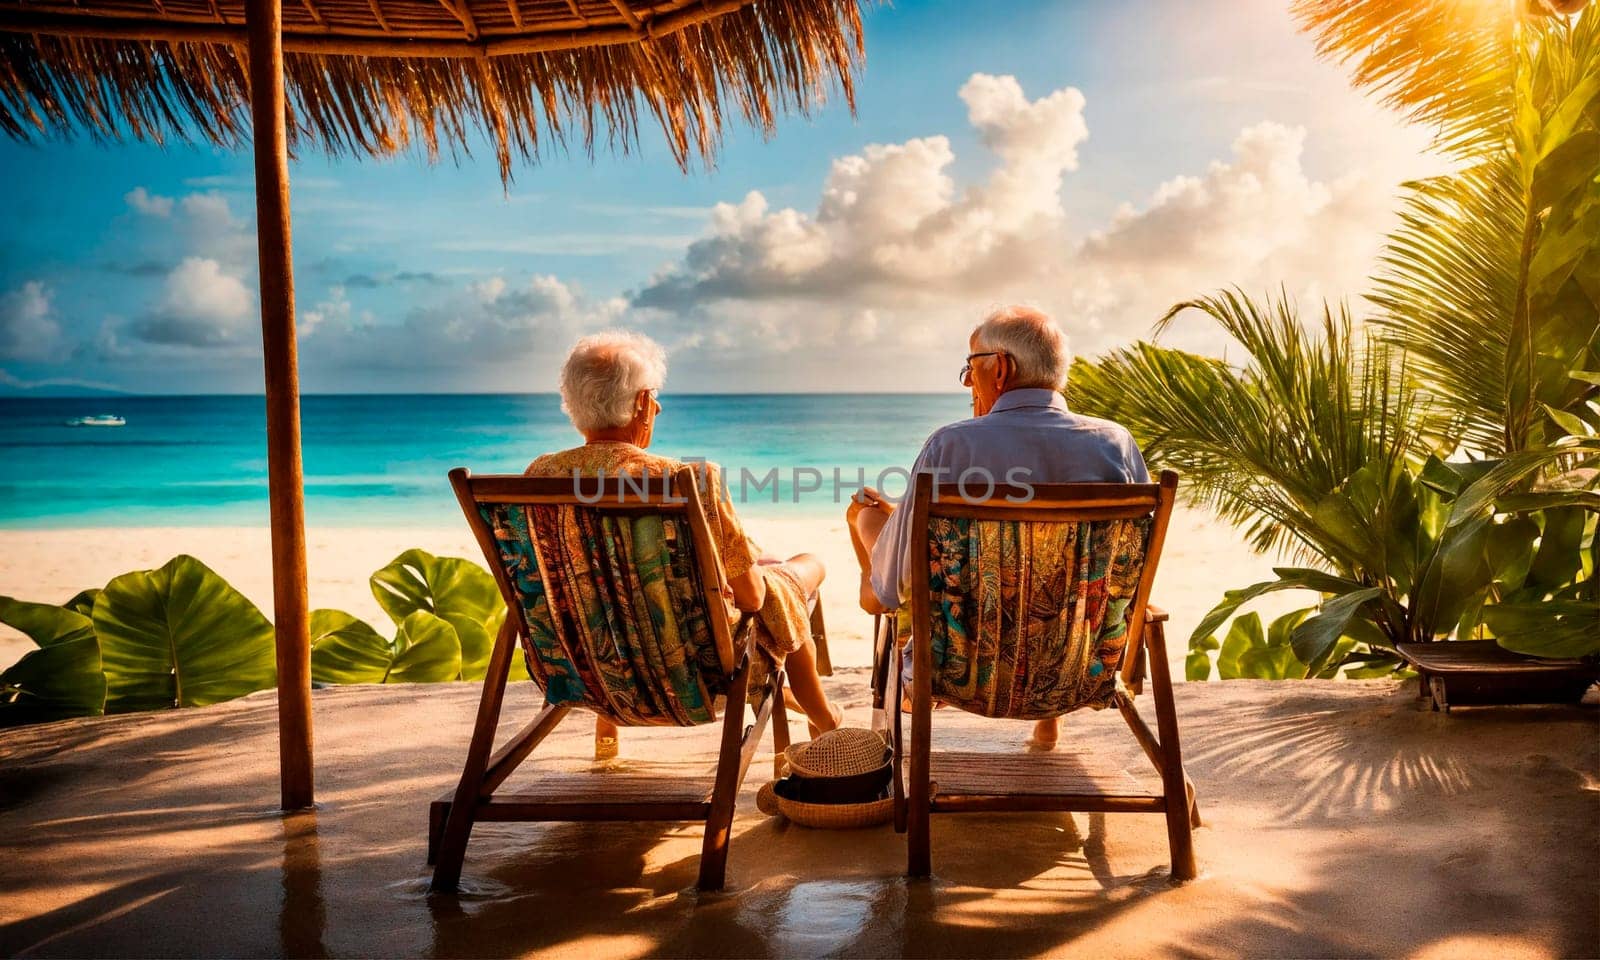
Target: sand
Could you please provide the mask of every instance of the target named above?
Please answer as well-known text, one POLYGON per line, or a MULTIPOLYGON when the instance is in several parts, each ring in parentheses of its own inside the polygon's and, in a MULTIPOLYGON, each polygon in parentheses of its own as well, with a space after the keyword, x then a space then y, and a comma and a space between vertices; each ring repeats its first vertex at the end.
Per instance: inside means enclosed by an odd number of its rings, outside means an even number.
MULTIPOLYGON (((208 564, 271 616, 272 607, 270 540, 266 527, 154 527, 92 529, 0 530, 0 595, 59 604, 87 587, 99 587, 125 571, 157 567, 177 553, 190 553, 208 564)), ((1237 532, 1198 511, 1179 508, 1173 517, 1152 600, 1172 613, 1168 646, 1176 677, 1183 677, 1182 660, 1190 631, 1227 589, 1270 578, 1273 560, 1250 553, 1237 532)), ((454 528, 313 528, 308 531, 309 598, 312 606, 344 609, 389 632, 388 621, 371 595, 367 577, 406 549, 420 547, 441 555, 465 556, 481 562, 481 554, 464 524, 454 528)), ((871 619, 857 607, 857 568, 841 515, 834 520, 798 517, 752 518, 746 525, 766 550, 784 557, 804 550, 820 555, 831 575, 823 591, 833 662, 844 667, 869 664, 871 619)), ((33 648, 29 640, 0 625, 0 669, 33 648)), ((1309 595, 1276 594, 1263 599, 1261 610, 1280 611, 1313 602, 1309 595)))
MULTIPOLYGON (((1238 682, 1182 685, 1177 692, 1186 755, 1207 824, 1195 836, 1202 878, 1171 886, 1162 817, 1132 813, 935 816, 932 882, 904 881, 905 841, 888 827, 842 833, 788 826, 760 815, 753 798, 771 759, 758 754, 739 800, 726 893, 693 893, 701 830, 696 824, 485 824, 473 833, 460 897, 426 896, 426 805, 454 783, 478 694, 472 684, 332 688, 315 693, 319 809, 287 818, 276 813, 275 699, 270 691, 211 708, 75 721, 0 732, 0 955, 15 956, 1046 956, 1591 957, 1599 954, 1600 741, 1593 712, 1574 707, 1459 709, 1447 716, 1419 710, 1412 691, 1389 682, 1238 682)), ((624 731, 623 758, 709 762, 714 729, 624 731)), ((1063 740, 1139 769, 1140 755, 1114 711, 1071 715, 1063 740)), ((969 749, 1014 750, 1020 726, 942 710, 934 717, 937 743, 969 749)), ((583 765, 588 729, 569 721, 516 777, 583 765)), ((866 722, 864 681, 858 670, 829 681, 856 724, 866 722)), ((510 691, 503 736, 537 708, 529 684, 510 691)))

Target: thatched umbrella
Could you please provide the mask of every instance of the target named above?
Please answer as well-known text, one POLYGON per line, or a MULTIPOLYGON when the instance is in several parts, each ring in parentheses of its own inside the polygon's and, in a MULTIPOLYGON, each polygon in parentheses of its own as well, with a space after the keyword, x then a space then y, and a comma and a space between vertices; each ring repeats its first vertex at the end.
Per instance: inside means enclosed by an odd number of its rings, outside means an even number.
POLYGON ((711 157, 728 107, 769 133, 779 111, 807 111, 835 83, 853 105, 851 73, 862 52, 858 0, 291 0, 287 10, 280 0, 0 0, 0 128, 19 140, 82 131, 101 139, 203 140, 226 147, 254 146, 278 668, 282 802, 285 808, 307 807, 313 800, 308 611, 287 157, 289 148, 318 147, 332 154, 387 155, 419 144, 429 155, 465 153, 479 136, 493 144, 504 179, 515 158, 536 159, 543 138, 564 141, 572 127, 586 150, 599 138, 624 151, 636 142, 641 105, 656 117, 680 166, 696 155, 711 157))

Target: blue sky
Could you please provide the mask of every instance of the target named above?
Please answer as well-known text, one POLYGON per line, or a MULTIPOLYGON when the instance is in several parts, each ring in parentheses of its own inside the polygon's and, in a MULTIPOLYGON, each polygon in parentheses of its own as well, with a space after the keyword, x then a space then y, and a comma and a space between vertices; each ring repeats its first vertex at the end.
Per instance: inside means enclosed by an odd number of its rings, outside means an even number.
MULTIPOLYGON (((1165 304, 1230 283, 1315 297, 1359 294, 1403 178, 1429 171, 1422 136, 1347 89, 1339 68, 1316 62, 1279 1, 1006 3, 975 18, 972 3, 908 1, 870 8, 854 118, 837 96, 811 118, 785 118, 772 140, 732 127, 714 168, 680 172, 652 130, 630 157, 552 153, 504 190, 489 150, 458 164, 404 156, 381 162, 301 157, 293 165, 297 285, 306 391, 548 390, 569 341, 586 330, 618 324, 648 330, 672 350, 672 390, 945 389, 967 331, 986 306, 1020 298, 1054 311, 1080 351, 1095 352, 1144 335, 1165 304)), ((0 389, 65 378, 140 392, 259 392, 250 158, 192 146, 102 145, 82 139, 36 145, 0 140, 9 227, 0 238, 0 389)), ((1220 348, 1199 328, 1175 336, 1196 350, 1220 348)))

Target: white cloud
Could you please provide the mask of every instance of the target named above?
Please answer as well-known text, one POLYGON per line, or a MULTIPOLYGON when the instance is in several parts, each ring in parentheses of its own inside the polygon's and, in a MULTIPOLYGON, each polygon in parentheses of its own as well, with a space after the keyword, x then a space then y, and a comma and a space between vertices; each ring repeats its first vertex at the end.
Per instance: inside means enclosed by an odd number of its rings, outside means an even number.
MULTIPOLYGON (((789 208, 773 211, 759 191, 714 208, 705 234, 631 297, 646 327, 671 344, 700 350, 678 366, 720 388, 939 388, 951 386, 943 365, 986 309, 1003 302, 1026 301, 1055 314, 1083 353, 1143 337, 1170 304, 1233 284, 1258 293, 1284 286, 1293 294, 1334 297, 1359 294, 1393 216, 1393 171, 1354 170, 1330 181, 1310 177, 1303 163, 1306 130, 1264 121, 1240 131, 1228 156, 1193 174, 1173 176, 1138 204, 1126 204, 1098 228, 1066 223, 1061 193, 1088 136, 1084 95, 1069 87, 1030 101, 1014 78, 974 74, 960 90, 969 122, 994 161, 986 179, 962 188, 948 172, 956 160, 949 138, 938 135, 873 146, 834 162, 811 214, 789 208)), ((1221 350, 1217 336, 1196 326, 1169 341, 1195 350, 1221 350)))
POLYGON ((335 288, 329 298, 303 314, 300 332, 304 348, 302 359, 313 376, 338 375, 340 371, 424 370, 446 375, 429 382, 429 387, 463 387, 509 389, 549 389, 558 358, 581 333, 618 323, 627 306, 621 297, 595 301, 552 275, 512 278, 496 275, 456 290, 434 302, 414 307, 397 322, 386 322, 353 307, 342 288, 335 288), (529 363, 536 356, 556 362, 529 363))
POLYGON ((61 345, 61 329, 54 309, 52 292, 42 281, 30 281, 0 297, 0 359, 43 361, 58 358, 61 345))
POLYGON ((144 215, 164 218, 172 216, 175 204, 173 198, 150 194, 145 187, 139 186, 125 195, 124 200, 135 211, 144 215))
POLYGON ((762 193, 752 191, 739 204, 721 203, 712 210, 709 235, 694 243, 681 261, 654 278, 635 297, 636 305, 689 312, 719 301, 793 299, 888 304, 988 286, 1044 269, 1046 260, 1059 257, 1061 221, 1059 191, 1063 175, 1077 167, 1077 147, 1088 137, 1082 93, 1069 87, 1030 103, 1015 78, 975 74, 960 90, 970 122, 999 162, 987 182, 960 191, 946 169, 956 160, 948 138, 938 135, 868 148, 834 162, 812 216, 790 208, 772 211, 762 193))
MULTIPOLYGON (((1076 283, 1064 291, 1069 315, 1102 334, 1094 341, 1097 348, 1139 334, 1172 303, 1228 285, 1239 285, 1252 294, 1283 287, 1292 295, 1307 298, 1354 296, 1363 290, 1392 218, 1394 185, 1358 172, 1327 182, 1310 179, 1301 163, 1307 131, 1266 121, 1242 130, 1233 143, 1231 159, 1212 162, 1202 175, 1174 177, 1159 186, 1140 208, 1125 204, 1104 228, 1089 234, 1074 258, 1076 283)), ((1176 331, 1176 341, 1200 350, 1217 348, 1208 326, 1176 331)))
POLYGON ((227 272, 217 260, 190 256, 171 271, 164 282, 162 293, 152 312, 132 324, 131 332, 138 339, 152 344, 188 347, 220 347, 239 343, 251 329, 253 296, 239 277, 227 272))

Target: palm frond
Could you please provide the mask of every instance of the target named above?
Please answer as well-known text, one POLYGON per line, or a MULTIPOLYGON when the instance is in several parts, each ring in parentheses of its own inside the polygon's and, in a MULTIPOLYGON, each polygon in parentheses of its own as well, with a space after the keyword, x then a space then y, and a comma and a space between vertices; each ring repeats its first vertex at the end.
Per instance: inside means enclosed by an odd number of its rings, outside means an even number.
POLYGON ((1073 365, 1069 402, 1086 412, 1120 421, 1134 433, 1150 461, 1182 471, 1188 496, 1244 530, 1256 550, 1287 548, 1308 558, 1330 560, 1343 567, 1354 566, 1352 546, 1327 535, 1314 517, 1318 504, 1364 465, 1405 460, 1423 443, 1425 412, 1407 386, 1407 373, 1381 344, 1358 345, 1348 309, 1326 307, 1315 331, 1306 329, 1293 302, 1282 296, 1259 303, 1235 290, 1175 305, 1157 326, 1158 333, 1190 310, 1204 314, 1243 348, 1247 359, 1242 367, 1145 342, 1073 365))
POLYGON ((1353 85, 1372 92, 1413 121, 1437 129, 1436 146, 1456 155, 1473 155, 1505 141, 1513 110, 1513 39, 1522 16, 1517 3, 1496 0, 1294 0, 1292 11, 1304 30, 1312 34, 1321 57, 1351 66, 1353 85))
POLYGON ((1504 452, 1507 400, 1506 359, 1517 292, 1517 276, 1525 217, 1515 170, 1504 155, 1457 174, 1408 184, 1409 195, 1401 211, 1399 227, 1389 236, 1370 300, 1380 309, 1375 320, 1384 339, 1407 352, 1427 390, 1460 416, 1460 435, 1440 440, 1458 440, 1489 456, 1504 452))

